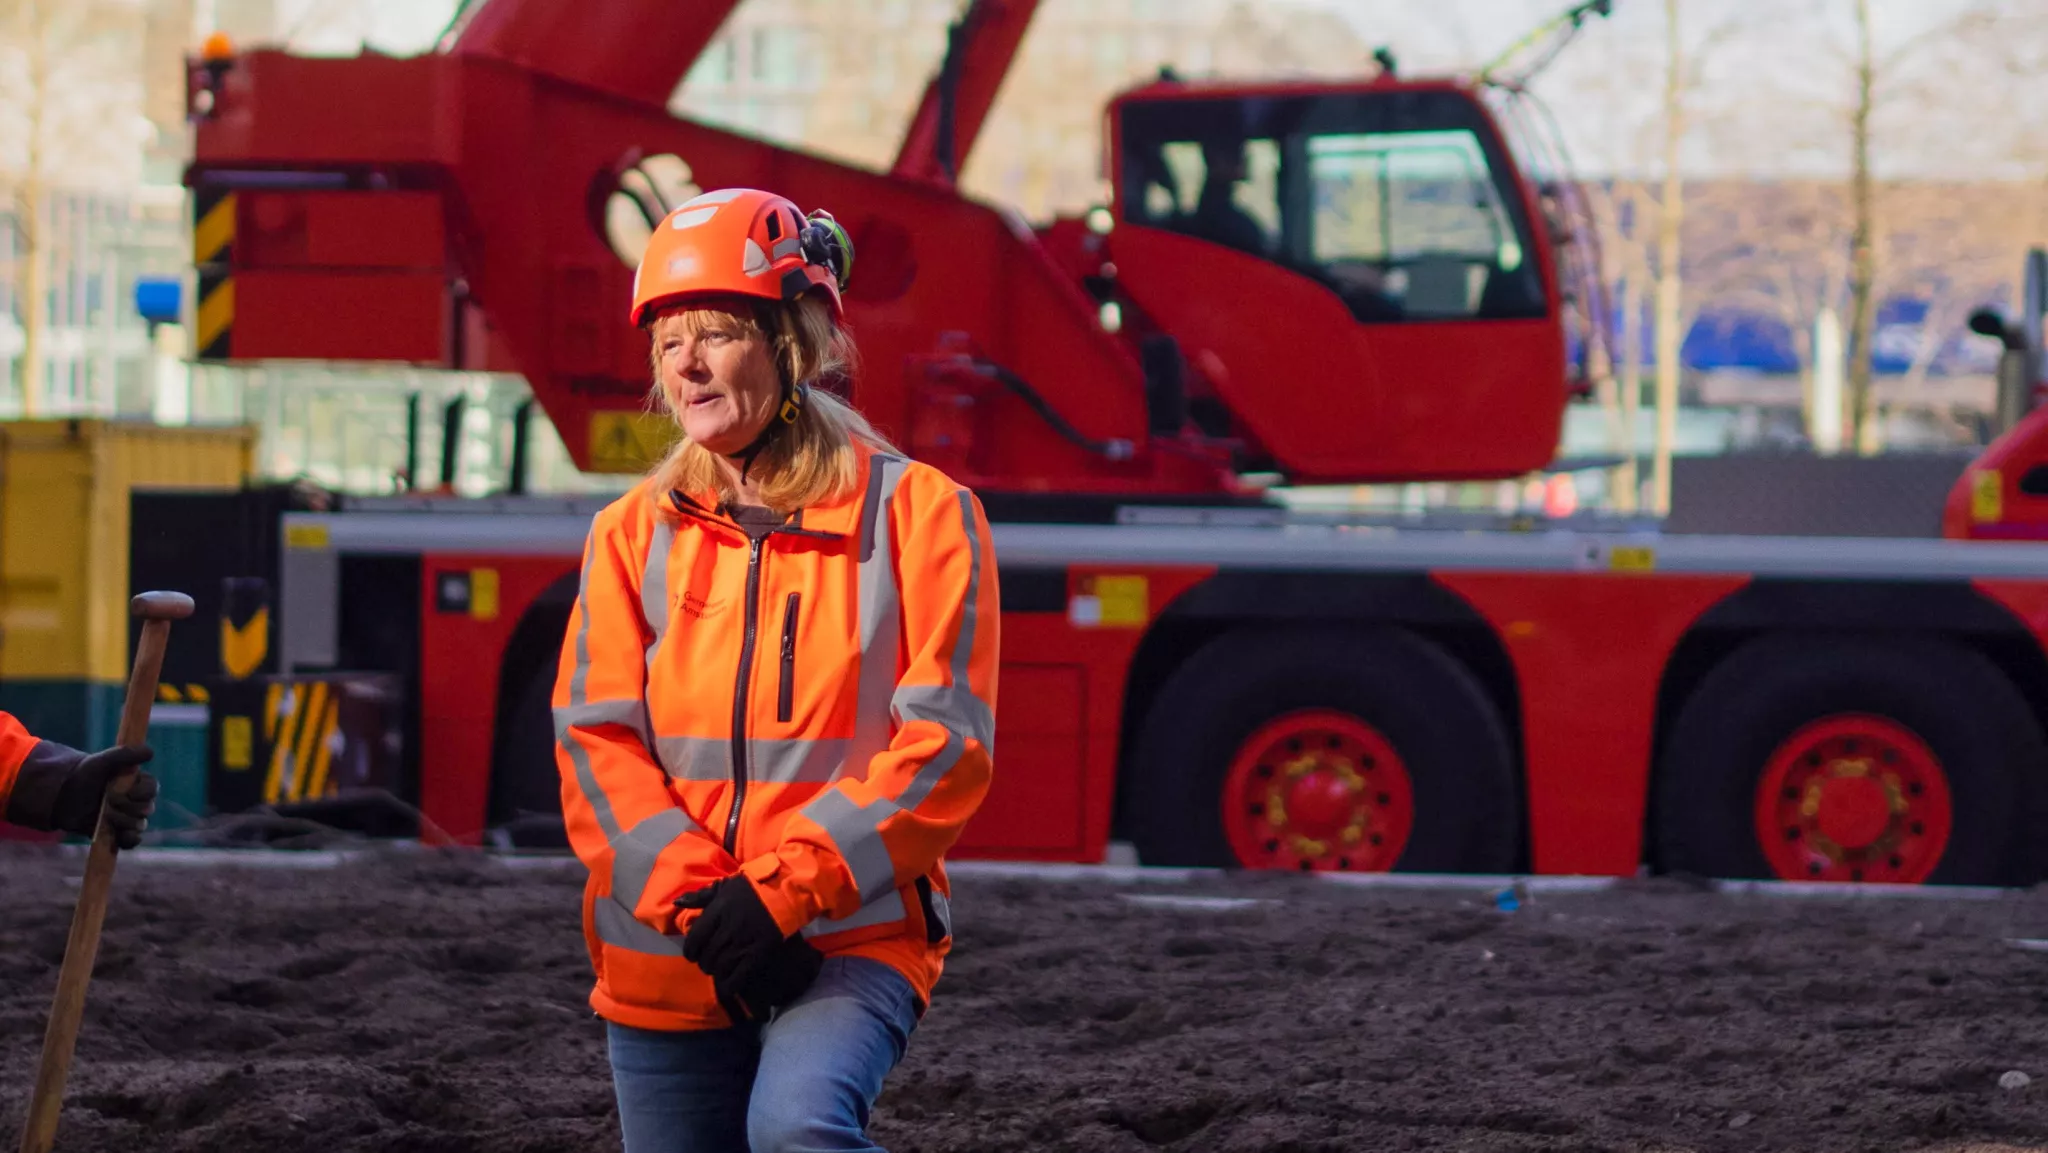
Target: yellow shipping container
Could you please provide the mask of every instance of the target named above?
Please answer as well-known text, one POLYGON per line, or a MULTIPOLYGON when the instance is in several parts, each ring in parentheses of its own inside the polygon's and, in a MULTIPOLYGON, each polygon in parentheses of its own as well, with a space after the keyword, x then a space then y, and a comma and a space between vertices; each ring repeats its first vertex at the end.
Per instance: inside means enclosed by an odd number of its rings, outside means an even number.
POLYGON ((137 489, 235 489, 253 473, 256 430, 248 427, 189 428, 103 420, 0 422, 0 707, 16 713, 37 733, 68 743, 97 744, 112 739, 111 725, 129 669, 130 493, 137 489))

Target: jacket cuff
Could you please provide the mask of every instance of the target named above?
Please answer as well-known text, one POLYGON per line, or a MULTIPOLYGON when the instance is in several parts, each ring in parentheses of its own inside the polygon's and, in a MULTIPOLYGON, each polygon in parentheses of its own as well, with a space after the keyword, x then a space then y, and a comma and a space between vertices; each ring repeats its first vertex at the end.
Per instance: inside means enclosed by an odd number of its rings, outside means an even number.
POLYGON ((789 891, 790 886, 778 882, 783 881, 781 861, 776 855, 770 854, 754 858, 742 865, 740 872, 751 883, 763 905, 773 917, 779 929, 785 938, 800 931, 814 916, 806 910, 798 895, 789 891))
POLYGON ((83 753, 54 741, 39 740, 18 768, 5 799, 4 818, 13 824, 41 831, 54 831, 56 811, 63 786, 84 757, 83 753))

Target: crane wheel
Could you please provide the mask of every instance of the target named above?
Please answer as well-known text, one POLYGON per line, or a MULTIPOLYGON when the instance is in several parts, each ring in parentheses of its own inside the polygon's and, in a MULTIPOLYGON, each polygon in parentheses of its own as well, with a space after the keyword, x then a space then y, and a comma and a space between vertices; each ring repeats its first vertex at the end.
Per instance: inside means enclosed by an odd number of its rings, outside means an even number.
POLYGON ((2042 821, 2048 743, 2022 695, 2002 671, 1981 653, 1940 640, 1780 637, 1751 640, 1710 672, 1681 710, 1665 742, 1656 787, 1656 841, 1664 868, 1710 877, 1882 883, 2027 884, 2041 876, 2037 845, 2048 837, 2042 821))
POLYGON ((1136 738, 1124 795, 1131 836, 1144 864, 1328 871, 1506 872, 1517 866, 1522 808, 1508 740, 1499 713, 1471 672, 1431 642, 1401 629, 1239 630, 1195 652, 1161 688, 1136 738))

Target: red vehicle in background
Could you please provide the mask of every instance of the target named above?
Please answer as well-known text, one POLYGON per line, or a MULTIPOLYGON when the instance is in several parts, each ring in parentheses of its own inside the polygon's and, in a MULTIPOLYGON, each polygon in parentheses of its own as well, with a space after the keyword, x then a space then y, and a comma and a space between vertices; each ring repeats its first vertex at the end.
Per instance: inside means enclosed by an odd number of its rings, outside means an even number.
MULTIPOLYGON (((634 471, 655 456, 667 432, 644 417, 646 338, 623 323, 631 265, 616 249, 621 204, 651 228, 672 205, 657 191, 679 159, 699 187, 766 186, 837 215, 856 243, 848 310, 864 356, 856 400, 907 449, 978 489, 995 525, 1005 635, 995 789, 955 856, 1094 861, 1120 836, 1147 862, 1267 868, 1626 874, 1648 865, 1712 875, 1860 881, 2026 883, 2042 877, 2048 834, 2048 547, 1954 541, 1685 536, 1629 531, 1427 532, 1291 514, 1244 478, 1273 473, 1293 485, 1519 477, 1551 464, 1575 371, 1604 314, 1569 185, 1540 190, 1502 130, 1501 102, 1477 83, 1380 74, 1354 83, 1222 83, 1165 77, 1116 97, 1105 114, 1113 203, 1036 229, 953 186, 1036 6, 1029 0, 969 4, 891 172, 865 171, 667 115, 666 98, 736 2, 486 0, 446 51, 417 58, 304 59, 268 50, 215 58, 193 69, 200 355, 236 363, 288 357, 518 370, 582 468, 634 471)), ((515 494, 494 499, 342 497, 332 508, 238 511, 251 549, 183 582, 234 631, 265 611, 279 634, 237 677, 193 649, 186 675, 211 682, 219 781, 264 779, 263 800, 299 799, 330 744, 349 678, 385 677, 403 750, 385 785, 425 814, 416 831, 459 842, 544 839, 558 803, 547 700, 592 503, 515 494)))

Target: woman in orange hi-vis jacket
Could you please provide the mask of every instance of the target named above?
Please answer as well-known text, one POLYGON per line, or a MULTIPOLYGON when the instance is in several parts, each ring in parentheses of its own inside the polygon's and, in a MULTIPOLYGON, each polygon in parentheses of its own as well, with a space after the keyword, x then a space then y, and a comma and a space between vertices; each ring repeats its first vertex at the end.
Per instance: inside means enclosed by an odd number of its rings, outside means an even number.
POLYGON ((651 332, 656 397, 680 426, 681 440, 651 476, 594 518, 553 699, 566 822, 573 848, 590 869, 583 914, 628 1153, 876 1149, 865 1134, 868 1111, 928 1003, 952 938, 944 857, 991 781, 999 618, 996 567, 983 508, 971 491, 897 452, 847 403, 818 385, 843 373, 851 348, 838 322, 852 246, 831 218, 760 190, 728 189, 697 196, 656 227, 636 273, 631 320, 651 332))
POLYGON ((106 785, 118 775, 151 759, 151 751, 145 746, 118 746, 89 754, 52 741, 36 738, 13 716, 0 711, 0 816, 10 823, 35 830, 67 832, 86 837, 94 836, 104 797, 108 822, 119 848, 135 848, 146 827, 159 787, 154 777, 141 770, 126 792, 107 796, 106 785))

